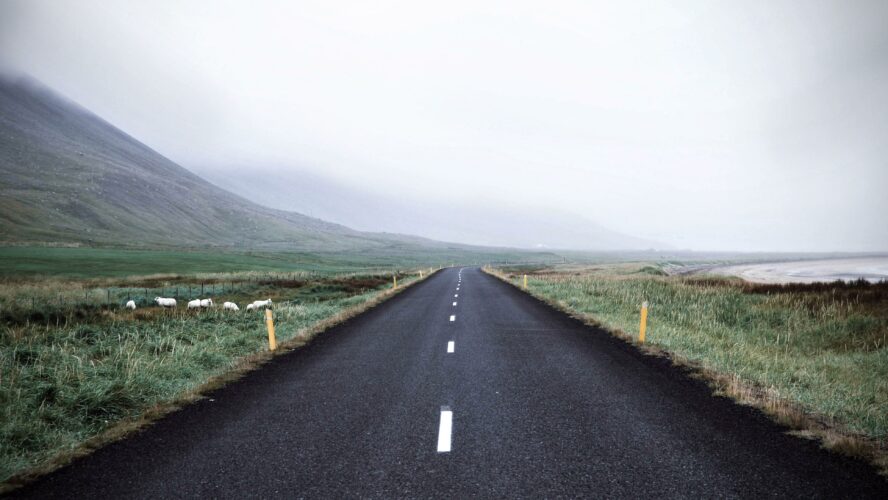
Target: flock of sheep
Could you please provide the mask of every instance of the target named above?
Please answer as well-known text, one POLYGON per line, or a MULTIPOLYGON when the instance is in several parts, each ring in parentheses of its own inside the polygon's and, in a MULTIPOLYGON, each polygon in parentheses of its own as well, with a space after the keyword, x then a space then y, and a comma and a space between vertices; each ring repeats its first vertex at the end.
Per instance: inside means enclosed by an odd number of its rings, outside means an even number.
MULTIPOLYGON (((212 299, 195 299, 188 302, 187 309, 198 309, 215 307, 215 305, 212 299)), ((265 300, 257 300, 245 306, 247 311, 271 307, 273 302, 270 298, 265 300)), ((174 298, 169 298, 155 297, 154 303, 163 308, 177 308, 177 300, 174 298)), ((226 310, 239 311, 238 304, 231 302, 224 302, 223 309, 226 310)), ((129 300, 124 306, 126 309, 135 310, 136 306, 135 301, 129 300)))

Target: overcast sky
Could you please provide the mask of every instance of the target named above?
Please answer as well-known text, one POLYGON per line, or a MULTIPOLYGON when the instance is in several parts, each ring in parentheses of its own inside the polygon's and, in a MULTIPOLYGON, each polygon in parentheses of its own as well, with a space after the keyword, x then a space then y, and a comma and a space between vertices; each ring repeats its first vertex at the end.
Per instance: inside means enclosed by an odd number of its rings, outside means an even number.
POLYGON ((571 212, 627 234, 698 250, 888 250, 888 1, 582 2, 353 2, 0 1, 0 60, 5 68, 26 72, 76 101, 187 168, 238 165, 309 171, 347 185, 412 203, 479 204, 571 212))

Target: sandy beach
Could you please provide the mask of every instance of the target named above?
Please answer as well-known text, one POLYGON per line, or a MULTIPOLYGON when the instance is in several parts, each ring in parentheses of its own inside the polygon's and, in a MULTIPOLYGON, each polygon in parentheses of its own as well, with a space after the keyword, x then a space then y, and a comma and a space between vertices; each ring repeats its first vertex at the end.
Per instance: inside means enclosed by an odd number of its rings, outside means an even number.
POLYGON ((799 283, 828 282, 838 280, 848 281, 862 279, 872 282, 883 280, 888 280, 888 256, 876 257, 850 258, 762 263, 722 266, 711 268, 701 272, 709 274, 716 274, 736 276, 751 282, 764 283, 799 283))

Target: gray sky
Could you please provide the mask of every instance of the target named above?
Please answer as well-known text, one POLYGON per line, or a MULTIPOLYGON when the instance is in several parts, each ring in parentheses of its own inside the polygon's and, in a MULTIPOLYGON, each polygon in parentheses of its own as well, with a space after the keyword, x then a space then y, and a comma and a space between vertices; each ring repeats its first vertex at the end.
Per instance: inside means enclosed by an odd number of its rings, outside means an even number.
POLYGON ((0 1, 0 59, 3 65, 32 75, 188 168, 238 165, 311 172, 352 188, 411 204, 487 205, 568 212, 627 234, 698 250, 888 250, 888 1, 609 2, 202 2, 0 1))

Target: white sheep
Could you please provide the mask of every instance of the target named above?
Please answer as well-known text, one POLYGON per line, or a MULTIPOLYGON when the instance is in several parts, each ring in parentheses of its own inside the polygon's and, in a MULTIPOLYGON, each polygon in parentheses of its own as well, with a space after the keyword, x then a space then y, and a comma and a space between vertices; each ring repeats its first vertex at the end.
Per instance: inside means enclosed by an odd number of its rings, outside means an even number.
POLYGON ((254 306, 250 309, 259 309, 265 307, 265 308, 270 307, 273 305, 271 299, 270 299, 263 300, 259 300, 255 301, 250 305, 254 306))
POLYGON ((155 297, 154 301, 158 306, 165 307, 170 307, 175 308, 177 305, 176 299, 172 298, 167 298, 155 297))
POLYGON ((207 308, 215 306, 212 299, 195 299, 188 302, 187 307, 188 309, 207 308))
POLYGON ((223 309, 226 310, 238 311, 239 307, 235 303, 231 302, 224 302, 223 305, 223 309))
POLYGON ((255 310, 256 308, 255 304, 251 303, 246 306, 246 310, 249 311, 255 310))
POLYGON ((129 300, 125 305, 124 307, 127 309, 134 310, 136 309, 136 305, 134 301, 133 300, 129 300))

